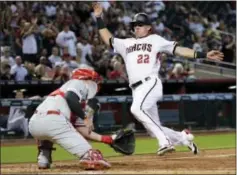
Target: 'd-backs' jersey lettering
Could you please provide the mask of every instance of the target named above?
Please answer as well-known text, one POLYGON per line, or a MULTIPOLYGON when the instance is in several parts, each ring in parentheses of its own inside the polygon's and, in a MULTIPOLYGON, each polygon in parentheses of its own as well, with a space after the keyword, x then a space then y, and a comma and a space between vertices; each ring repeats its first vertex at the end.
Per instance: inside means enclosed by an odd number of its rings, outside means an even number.
POLYGON ((173 54, 173 51, 176 44, 177 43, 173 41, 169 41, 156 34, 153 34, 146 37, 137 39, 133 38, 122 39, 114 38, 113 41, 112 45, 113 45, 115 51, 119 53, 123 58, 125 63, 128 76, 130 84, 134 83, 137 81, 141 80, 141 78, 151 75, 158 75, 158 74, 160 67, 160 63, 161 53, 173 54))

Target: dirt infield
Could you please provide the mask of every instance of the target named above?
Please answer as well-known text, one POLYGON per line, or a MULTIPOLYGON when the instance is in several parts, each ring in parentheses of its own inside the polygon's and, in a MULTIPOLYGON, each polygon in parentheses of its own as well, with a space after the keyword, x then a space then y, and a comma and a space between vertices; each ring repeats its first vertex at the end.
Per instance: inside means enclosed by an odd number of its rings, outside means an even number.
POLYGON ((236 174, 236 154, 235 149, 220 149, 218 150, 204 150, 200 151, 199 155, 194 155, 189 152, 175 152, 161 157, 154 154, 142 155, 125 156, 111 157, 106 159, 113 165, 111 169, 104 171, 82 171, 78 166, 78 160, 70 161, 62 161, 54 162, 52 169, 48 170, 38 170, 36 164, 31 163, 19 164, 2 164, 1 169, 2 174, 22 173, 47 174, 236 174))

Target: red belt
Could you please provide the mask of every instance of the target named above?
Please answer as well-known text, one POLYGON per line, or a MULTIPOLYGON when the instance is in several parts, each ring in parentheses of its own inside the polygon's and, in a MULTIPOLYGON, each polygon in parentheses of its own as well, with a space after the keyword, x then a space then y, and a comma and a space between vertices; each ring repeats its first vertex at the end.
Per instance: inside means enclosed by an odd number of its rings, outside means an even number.
MULTIPOLYGON (((58 111, 50 110, 45 113, 48 115, 53 114, 60 115, 60 112, 58 111)), ((35 112, 35 114, 39 112, 36 110, 35 110, 34 114, 35 112)))

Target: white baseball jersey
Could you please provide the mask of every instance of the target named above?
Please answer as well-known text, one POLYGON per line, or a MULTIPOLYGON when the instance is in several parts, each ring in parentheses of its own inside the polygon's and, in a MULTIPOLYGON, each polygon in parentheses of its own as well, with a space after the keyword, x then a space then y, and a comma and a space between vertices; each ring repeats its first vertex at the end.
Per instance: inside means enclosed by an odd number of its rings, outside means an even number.
POLYGON ((77 55, 76 50, 76 43, 77 39, 74 32, 70 31, 66 32, 63 31, 59 33, 56 39, 56 42, 59 46, 68 47, 69 54, 74 57, 77 55))
POLYGON ((94 97, 96 95, 97 91, 97 85, 94 81, 86 80, 79 80, 73 79, 68 81, 64 84, 58 89, 50 94, 44 101, 44 102, 40 104, 37 108, 37 111, 43 112, 47 112, 49 110, 53 110, 60 111, 66 118, 72 122, 75 122, 75 118, 73 119, 71 115, 71 111, 66 101, 63 97, 63 96, 66 92, 71 91, 78 95, 79 99, 80 97, 80 102, 84 100, 90 99, 94 97))
POLYGON ((153 34, 143 38, 132 38, 122 39, 114 38, 112 44, 116 52, 118 52, 123 58, 125 63, 128 76, 130 84, 132 84, 150 75, 158 75, 158 74, 160 67, 160 59, 161 53, 164 53, 173 54, 174 48, 176 44, 177 43, 173 41, 169 41, 160 36, 156 34, 153 34))

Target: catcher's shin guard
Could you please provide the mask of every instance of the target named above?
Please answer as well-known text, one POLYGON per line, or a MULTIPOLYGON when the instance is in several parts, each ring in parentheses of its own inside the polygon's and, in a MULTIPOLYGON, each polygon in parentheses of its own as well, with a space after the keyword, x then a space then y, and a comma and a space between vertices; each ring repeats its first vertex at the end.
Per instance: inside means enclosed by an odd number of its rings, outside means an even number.
POLYGON ((99 150, 95 150, 91 149, 87 151, 81 158, 79 162, 80 167, 85 170, 99 170, 108 169, 112 166, 105 160, 104 159, 101 152, 99 150))
POLYGON ((51 141, 45 140, 39 141, 41 140, 37 140, 38 146, 38 157, 37 155, 38 167, 40 169, 49 169, 52 162, 52 150, 56 150, 57 149, 53 148, 53 143, 51 141))

